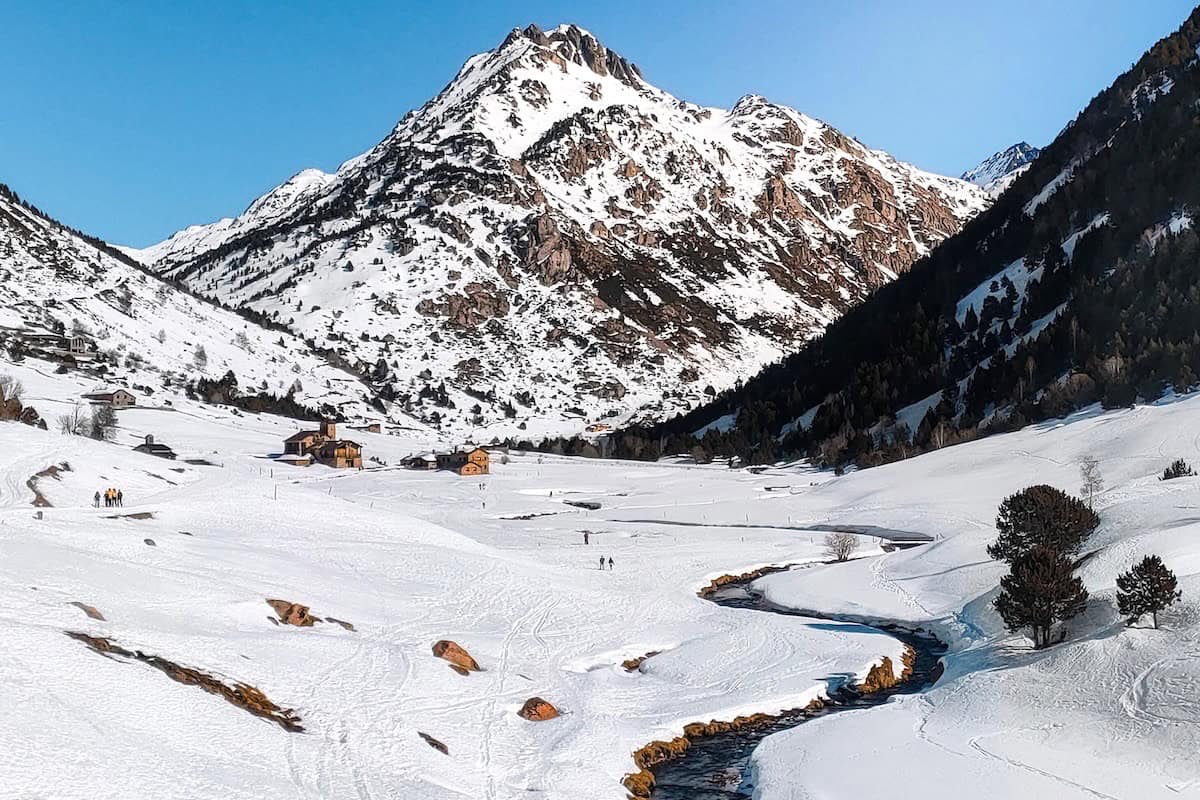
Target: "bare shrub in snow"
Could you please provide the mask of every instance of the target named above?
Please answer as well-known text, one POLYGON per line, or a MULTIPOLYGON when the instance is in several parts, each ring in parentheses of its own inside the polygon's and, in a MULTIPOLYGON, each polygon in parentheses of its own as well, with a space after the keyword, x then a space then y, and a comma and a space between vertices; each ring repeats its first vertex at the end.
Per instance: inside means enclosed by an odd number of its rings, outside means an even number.
POLYGON ((827 535, 824 540, 824 552, 827 557, 838 562, 846 562, 859 547, 858 537, 852 534, 839 532, 835 532, 827 535))
POLYGON ((114 437, 117 420, 116 413, 111 405, 105 404, 99 404, 92 407, 89 435, 94 439, 108 441, 114 437))
POLYGON ((24 388, 22 384, 19 380, 8 374, 4 374, 0 376, 0 404, 10 401, 22 402, 24 395, 24 388))
POLYGON ((1099 467, 1098 459, 1089 454, 1082 459, 1080 465, 1081 483, 1081 494, 1087 498, 1089 510, 1094 508, 1093 499, 1095 494, 1103 490, 1104 482, 1099 467))
POLYGON ((90 435, 92 421, 81 405, 77 403, 69 413, 59 416, 58 423, 61 432, 65 434, 85 436, 90 435))

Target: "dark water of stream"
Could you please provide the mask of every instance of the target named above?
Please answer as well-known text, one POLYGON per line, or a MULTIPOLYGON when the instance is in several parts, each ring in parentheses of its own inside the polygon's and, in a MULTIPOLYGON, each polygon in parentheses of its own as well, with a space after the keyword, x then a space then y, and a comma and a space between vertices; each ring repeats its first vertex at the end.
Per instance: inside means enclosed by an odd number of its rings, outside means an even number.
MULTIPOLYGON (((766 736, 794 727, 818 716, 825 716, 881 705, 896 695, 920 693, 931 685, 940 673, 939 660, 946 650, 945 645, 929 634, 876 623, 872 632, 882 631, 913 648, 916 655, 912 676, 894 688, 868 696, 862 696, 849 689, 843 689, 832 696, 826 708, 815 712, 797 711, 785 714, 768 726, 752 730, 736 731, 695 740, 682 757, 653 768, 656 784, 651 796, 655 800, 727 800, 752 797, 753 787, 749 781, 749 763, 752 752, 766 736)), ((784 609, 773 606, 749 590, 747 584, 730 584, 708 598, 719 605, 761 613, 774 613, 855 624, 866 624, 861 620, 850 617, 823 615, 817 612, 784 609)))

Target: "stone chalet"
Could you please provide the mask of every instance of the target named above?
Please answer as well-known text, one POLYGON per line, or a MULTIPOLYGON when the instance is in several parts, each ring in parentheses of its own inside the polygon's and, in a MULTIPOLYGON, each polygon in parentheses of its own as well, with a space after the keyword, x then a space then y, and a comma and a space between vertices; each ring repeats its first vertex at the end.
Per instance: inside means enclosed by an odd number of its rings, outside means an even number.
POLYGON ((176 455, 170 447, 164 444, 155 442, 153 435, 147 435, 144 442, 134 447, 133 450, 155 456, 171 460, 176 460, 176 455))
POLYGON ((476 447, 469 450, 460 450, 445 454, 438 454, 436 457, 438 470, 451 470, 461 476, 469 476, 486 474, 490 473, 490 456, 487 450, 476 447))
POLYGON ((106 404, 110 405, 116 409, 133 407, 136 403, 136 397, 131 393, 123 389, 116 389, 116 390, 96 392, 82 395, 83 398, 88 400, 93 403, 106 404))
POLYGON ((337 438, 335 421, 323 420, 318 430, 300 431, 284 440, 284 455, 294 461, 302 457, 334 468, 362 468, 362 448, 359 443, 337 438))

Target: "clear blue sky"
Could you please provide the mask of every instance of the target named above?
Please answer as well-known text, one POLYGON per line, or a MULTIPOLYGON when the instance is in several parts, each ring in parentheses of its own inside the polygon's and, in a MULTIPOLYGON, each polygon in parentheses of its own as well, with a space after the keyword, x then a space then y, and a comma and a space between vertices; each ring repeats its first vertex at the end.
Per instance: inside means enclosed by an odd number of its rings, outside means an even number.
POLYGON ((0 180, 61 221, 115 242, 142 246, 159 240, 180 227, 238 213, 255 197, 306 166, 328 169, 376 144, 405 112, 438 92, 470 54, 495 47, 513 26, 575 22, 639 65, 650 82, 688 101, 727 107, 743 94, 757 93, 821 118, 865 142, 930 170, 957 175, 991 153, 1021 139, 1044 145, 1088 101, 1157 39, 1176 28, 1192 7, 1182 0, 1008 0, 998 3, 909 0, 723 2, 504 2, 279 2, 275 0, 138 2, 5 1, 0 30, 0 180))

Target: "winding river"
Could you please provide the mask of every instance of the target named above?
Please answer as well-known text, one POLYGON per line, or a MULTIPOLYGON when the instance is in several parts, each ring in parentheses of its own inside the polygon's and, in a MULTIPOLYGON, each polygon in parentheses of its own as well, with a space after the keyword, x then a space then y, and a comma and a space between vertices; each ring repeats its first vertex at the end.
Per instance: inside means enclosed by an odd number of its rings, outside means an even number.
POLYGON ((940 675, 940 659, 946 650, 945 645, 929 634, 892 625, 867 626, 863 620, 845 616, 830 616, 815 612, 781 608, 771 604, 749 588, 752 579, 727 584, 706 598, 720 605, 760 613, 774 613, 841 622, 872 628, 871 634, 881 629, 913 649, 916 655, 911 676, 890 689, 865 696, 845 687, 832 694, 825 708, 817 711, 795 711, 785 713, 766 726, 745 730, 738 730, 695 739, 682 756, 654 767, 655 786, 651 795, 654 800, 728 800, 753 797, 749 765, 752 752, 766 736, 794 727, 816 717, 846 712, 886 703, 894 695, 918 693, 927 689, 940 675))

